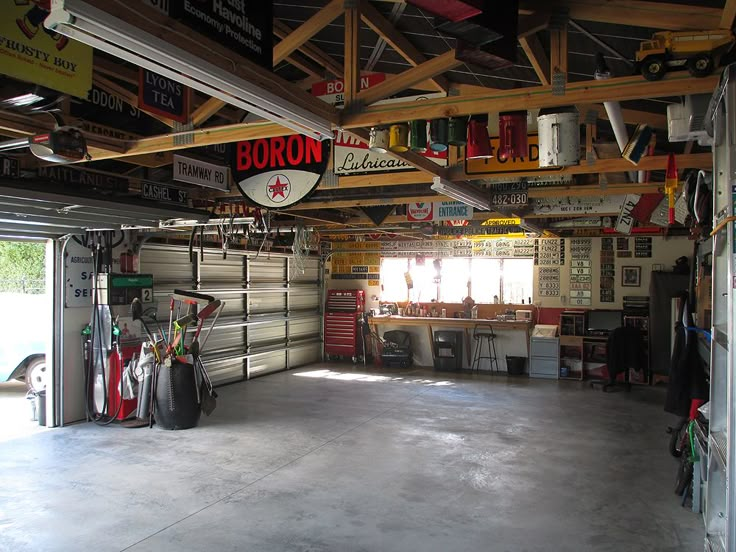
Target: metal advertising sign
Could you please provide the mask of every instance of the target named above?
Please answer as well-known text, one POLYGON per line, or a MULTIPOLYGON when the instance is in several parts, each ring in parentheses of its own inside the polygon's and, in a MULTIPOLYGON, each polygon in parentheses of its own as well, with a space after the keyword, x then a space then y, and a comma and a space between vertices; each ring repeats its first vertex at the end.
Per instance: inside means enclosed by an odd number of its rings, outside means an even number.
POLYGON ((626 234, 631 234, 634 224, 634 218, 631 213, 634 208, 640 200, 641 196, 636 194, 627 194, 622 204, 616 224, 615 228, 619 233, 626 234))
POLYGON ((18 178, 20 175, 20 164, 18 159, 10 157, 4 156, 0 156, 0 176, 8 178, 18 178))
MULTIPOLYGON (((344 104, 344 79, 336 79, 318 82, 312 85, 311 92, 312 95, 331 105, 340 106, 344 104)), ((381 83, 386 79, 385 73, 372 73, 360 76, 360 90, 366 89, 381 83)))
MULTIPOLYGON (((334 144, 334 170, 336 175, 345 175, 401 171, 406 170, 416 170, 412 165, 387 153, 383 154, 370 151, 367 145, 353 136, 338 130, 334 144)), ((447 151, 438 153, 429 150, 422 155, 441 166, 447 166, 447 151)))
POLYGON ((157 120, 147 115, 144 116, 142 111, 119 98, 103 90, 93 86, 89 91, 85 100, 71 100, 70 105, 70 113, 73 117, 84 120, 81 128, 107 136, 122 139, 127 139, 131 137, 128 133, 143 135, 155 132, 163 132, 167 127, 157 120), (99 128, 89 127, 90 123, 103 125, 99 128), (125 129, 125 131, 116 130, 112 129, 125 129))
POLYGON ((528 154, 524 157, 499 158, 497 153, 500 143, 500 137, 490 137, 492 157, 487 159, 466 159, 465 166, 465 170, 467 174, 511 174, 515 172, 542 171, 546 171, 553 172, 562 170, 558 167, 546 168, 539 168, 539 155, 538 134, 530 134, 528 137, 528 154))
POLYGON ((38 172, 39 177, 48 179, 54 182, 62 184, 62 188, 76 190, 94 190, 102 192, 107 192, 126 193, 129 188, 129 180, 115 175, 83 169, 68 165, 51 165, 39 167, 38 172))
POLYGON ((188 26, 222 44, 246 58, 251 60, 270 70, 273 66, 272 13, 272 2, 253 2, 242 0, 223 0, 201 1, 186 0, 188 1, 168 1, 168 12, 171 17, 181 20, 188 26))
POLYGON ((173 170, 173 179, 179 181, 217 189, 223 191, 229 191, 229 178, 228 167, 217 165, 178 155, 174 155, 173 170))
POLYGON ((38 0, 34 1, 22 0, 3 0, 0 4, 3 8, 4 15, 0 21, 0 73, 23 80, 28 81, 81 98, 85 98, 92 85, 93 48, 82 43, 45 29, 43 23, 50 11, 51 0, 38 0))
POLYGON ((309 197, 320 181, 326 169, 330 150, 329 141, 318 141, 300 134, 239 142, 232 149, 231 165, 234 181, 243 195, 248 199, 259 206, 271 209, 279 209, 291 206, 309 197))
POLYGON ((544 215, 587 214, 603 214, 618 213, 625 198, 625 195, 613 195, 609 196, 579 197, 564 197, 532 198, 531 205, 535 214, 544 215))
POLYGON ((183 189, 161 184, 156 184, 144 181, 141 185, 141 197, 149 200, 186 205, 188 202, 188 191, 183 189))
POLYGON ((138 91, 139 107, 144 110, 183 123, 188 122, 189 110, 189 101, 190 95, 189 88, 182 84, 143 68, 139 68, 139 87, 138 91))
POLYGON ((442 221, 465 220, 472 220, 473 216, 473 208, 461 202, 455 201, 445 201, 443 202, 435 202, 411 203, 407 204, 407 220, 411 222, 442 221))

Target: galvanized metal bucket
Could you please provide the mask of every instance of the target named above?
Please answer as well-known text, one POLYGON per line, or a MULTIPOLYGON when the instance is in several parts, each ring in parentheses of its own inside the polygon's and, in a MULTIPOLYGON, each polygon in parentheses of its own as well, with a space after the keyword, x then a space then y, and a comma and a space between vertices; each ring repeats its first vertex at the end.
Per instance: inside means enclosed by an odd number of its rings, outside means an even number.
POLYGON ((580 154, 580 143, 579 114, 574 107, 549 112, 541 111, 537 119, 539 139, 539 164, 540 168, 551 167, 565 167, 579 164, 580 154))

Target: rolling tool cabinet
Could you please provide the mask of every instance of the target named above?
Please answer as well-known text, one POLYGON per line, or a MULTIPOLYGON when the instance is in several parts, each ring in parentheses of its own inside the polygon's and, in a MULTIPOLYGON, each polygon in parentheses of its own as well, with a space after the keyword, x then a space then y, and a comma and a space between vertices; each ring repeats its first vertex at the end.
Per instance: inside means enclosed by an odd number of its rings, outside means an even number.
POLYGON ((328 290, 325 310, 324 325, 324 352, 327 359, 337 356, 350 357, 355 363, 359 356, 363 354, 361 342, 360 325, 359 320, 364 311, 365 303, 365 292, 361 290, 328 290))

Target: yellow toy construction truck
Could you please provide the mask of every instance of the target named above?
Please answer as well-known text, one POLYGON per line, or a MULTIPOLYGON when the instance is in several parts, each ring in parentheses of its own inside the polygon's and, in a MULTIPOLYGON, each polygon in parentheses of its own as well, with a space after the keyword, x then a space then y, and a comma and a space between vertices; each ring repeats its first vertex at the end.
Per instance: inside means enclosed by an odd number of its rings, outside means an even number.
POLYGON ((655 33, 650 41, 642 42, 636 54, 636 61, 640 72, 647 80, 654 81, 661 79, 668 69, 679 68, 686 68, 694 77, 704 77, 712 73, 715 67, 719 65, 721 59, 733 46, 736 40, 731 30, 719 29, 707 31, 689 31, 681 32, 663 31, 655 33))

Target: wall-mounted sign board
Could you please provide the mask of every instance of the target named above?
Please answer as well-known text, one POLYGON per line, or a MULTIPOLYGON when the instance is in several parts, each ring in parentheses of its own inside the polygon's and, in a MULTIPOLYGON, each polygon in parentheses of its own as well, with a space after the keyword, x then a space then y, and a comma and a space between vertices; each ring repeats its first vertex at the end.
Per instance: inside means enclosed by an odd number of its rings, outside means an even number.
POLYGON ((43 23, 49 13, 50 1, 2 0, 3 16, 0 20, 0 73, 12 77, 82 98, 86 97, 92 85, 93 48, 84 44, 53 32, 49 32, 44 28, 43 23))
POLYGON ((237 142, 232 150, 231 163, 233 178, 241 193, 249 200, 259 206, 271 209, 279 209, 289 207, 309 197, 319 183, 327 167, 330 150, 329 140, 318 141, 300 134, 237 142))
POLYGON ((173 166, 173 176, 174 180, 225 191, 229 191, 229 176, 228 167, 218 165, 179 155, 174 155, 173 166))
POLYGON ((465 165, 466 174, 512 174, 516 172, 541 171, 550 172, 561 171, 559 167, 547 168, 539 168, 539 155, 538 134, 532 134, 528 136, 528 152, 526 156, 522 157, 499 158, 497 154, 500 143, 500 137, 490 137, 492 158, 484 159, 467 159, 465 165))
POLYGON ((455 201, 444 201, 442 202, 434 202, 412 203, 407 204, 407 220, 411 222, 450 221, 454 220, 472 220, 473 216, 473 208, 461 202, 455 201))
POLYGON ((144 110, 182 123, 187 123, 189 115, 189 103, 190 95, 189 88, 180 83, 143 68, 139 68, 139 86, 138 93, 139 107, 144 110))

